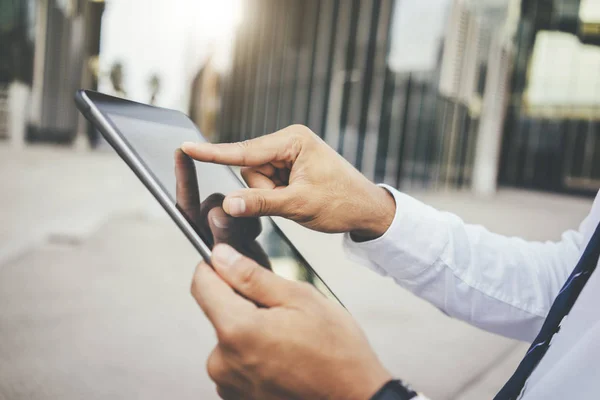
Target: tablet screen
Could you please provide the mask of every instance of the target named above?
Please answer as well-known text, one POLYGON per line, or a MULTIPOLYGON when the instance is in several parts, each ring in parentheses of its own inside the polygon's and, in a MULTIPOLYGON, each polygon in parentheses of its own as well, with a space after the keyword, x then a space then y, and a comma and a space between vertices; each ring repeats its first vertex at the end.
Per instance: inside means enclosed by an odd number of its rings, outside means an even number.
POLYGON ((175 118, 187 119, 173 124, 144 119, 105 110, 103 112, 126 140, 134 151, 149 169, 171 200, 182 213, 209 248, 220 242, 229 244, 264 267, 287 279, 307 282, 313 285, 326 296, 338 301, 328 288, 285 237, 270 218, 234 218, 227 215, 221 207, 224 195, 245 187, 229 167, 192 160, 179 149, 183 142, 202 140, 192 122, 182 114, 176 114, 175 118))

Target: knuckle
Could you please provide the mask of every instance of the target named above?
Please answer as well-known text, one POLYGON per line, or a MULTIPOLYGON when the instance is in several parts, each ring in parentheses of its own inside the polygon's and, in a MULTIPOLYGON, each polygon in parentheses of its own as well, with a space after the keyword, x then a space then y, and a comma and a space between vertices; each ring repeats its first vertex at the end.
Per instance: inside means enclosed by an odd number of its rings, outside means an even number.
POLYGON ((297 133, 293 133, 293 134, 289 136, 287 145, 280 151, 279 159, 294 163, 297 157, 300 153, 305 143, 305 139, 302 135, 297 133))
POLYGON ((244 268, 240 268, 239 277, 239 283, 246 288, 249 288, 255 285, 255 281, 257 280, 257 275, 259 271, 257 266, 252 264, 247 264, 244 268))
POLYGON ((296 155, 299 154, 303 147, 307 141, 305 137, 301 135, 296 135, 291 138, 291 145, 289 146, 289 150, 292 154, 296 155))
POLYGON ((313 132, 307 126, 300 124, 294 124, 289 127, 290 132, 295 135, 304 136, 310 136, 313 132))
POLYGON ((241 156, 241 164, 245 165, 247 161, 247 153, 251 146, 251 141, 249 140, 245 140, 240 142, 236 142, 236 144, 240 150, 241 156))
POLYGON ((255 198, 256 209, 259 215, 263 215, 267 213, 268 213, 268 203, 264 197, 259 195, 258 194, 255 198))
POLYGON ((207 360, 206 369, 209 376, 214 382, 218 382, 222 381, 225 375, 225 369, 221 358, 217 356, 218 354, 215 350, 207 360))
POLYGON ((249 140, 244 140, 242 141, 236 142, 236 145, 242 149, 244 150, 250 147, 251 145, 251 141, 249 140))
POLYGON ((316 136, 308 127, 300 124, 295 124, 287 127, 282 132, 286 137, 286 145, 280 150, 280 154, 278 156, 281 160, 285 160, 293 163, 305 144, 310 141, 311 136, 316 136))
POLYGON ((238 334, 236 330, 232 327, 228 326, 226 327, 221 327, 218 332, 217 335, 220 344, 227 348, 231 348, 235 345, 238 334))
POLYGON ((297 124, 299 125, 294 125, 294 127, 291 131, 291 135, 292 139, 299 144, 304 146, 313 145, 319 142, 320 140, 319 136, 314 133, 311 129, 306 126, 297 124))
POLYGON ((224 346, 228 348, 233 348, 237 346, 240 342, 244 340, 245 336, 247 335, 248 329, 245 322, 237 321, 226 325, 221 327, 220 328, 217 334, 219 342, 224 346))

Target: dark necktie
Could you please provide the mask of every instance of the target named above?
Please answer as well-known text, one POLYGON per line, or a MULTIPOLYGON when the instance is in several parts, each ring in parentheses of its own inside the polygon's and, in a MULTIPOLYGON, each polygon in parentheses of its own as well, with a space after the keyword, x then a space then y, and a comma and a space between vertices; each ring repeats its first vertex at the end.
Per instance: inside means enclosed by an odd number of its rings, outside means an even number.
POLYGON ((548 350, 552 338, 560 329, 560 325, 564 317, 568 314, 598 263, 600 252, 600 224, 599 224, 578 263, 557 296, 549 312, 539 333, 513 375, 495 397, 494 400, 510 400, 517 399, 530 375, 548 350))

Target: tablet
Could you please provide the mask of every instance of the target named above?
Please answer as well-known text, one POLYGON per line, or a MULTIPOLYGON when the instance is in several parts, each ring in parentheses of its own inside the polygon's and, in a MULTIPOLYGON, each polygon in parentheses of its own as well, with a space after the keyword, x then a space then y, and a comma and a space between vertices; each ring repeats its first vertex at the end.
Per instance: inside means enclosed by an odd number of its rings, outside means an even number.
POLYGON ((210 264, 211 248, 218 243, 227 243, 243 254, 252 258, 262 266, 287 279, 308 282, 326 296, 340 303, 336 297, 271 218, 234 218, 227 215, 221 207, 224 196, 245 186, 243 182, 229 166, 194 161, 180 150, 181 143, 188 141, 205 141, 191 120, 184 113, 125 100, 96 92, 81 90, 75 96, 76 105, 82 113, 103 136, 157 200, 205 260, 210 264))

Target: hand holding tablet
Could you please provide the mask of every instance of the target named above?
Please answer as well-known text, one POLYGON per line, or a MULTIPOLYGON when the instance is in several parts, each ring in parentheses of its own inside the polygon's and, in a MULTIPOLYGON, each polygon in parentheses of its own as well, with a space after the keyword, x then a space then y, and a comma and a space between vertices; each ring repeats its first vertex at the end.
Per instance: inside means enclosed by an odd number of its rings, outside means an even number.
MULTIPOLYGON (((76 100, 79 108, 102 134, 163 207, 205 260, 199 264, 194 276, 192 294, 215 328, 218 342, 207 363, 208 374, 216 382, 219 395, 226 400, 243 398, 260 400, 292 398, 368 399, 391 378, 369 345, 362 331, 319 277, 270 218, 259 216, 273 213, 266 209, 257 194, 269 197, 281 213, 307 226, 328 231, 341 231, 355 229, 342 224, 359 219, 347 215, 354 203, 337 194, 326 207, 341 219, 319 221, 319 203, 332 188, 317 184, 316 202, 307 197, 310 179, 320 174, 289 173, 295 160, 307 168, 318 168, 319 154, 328 149, 314 145, 319 139, 304 132, 305 147, 297 151, 314 151, 311 156, 300 159, 300 153, 279 154, 277 150, 240 153, 241 146, 199 146, 200 152, 191 155, 205 162, 194 161, 178 147, 184 142, 203 142, 193 124, 183 114, 127 101, 91 92, 79 92, 76 100), (214 162, 250 165, 243 173, 253 190, 246 188, 229 167, 214 162), (235 210, 236 199, 243 195, 244 205, 235 210), (238 161, 227 159, 227 152, 241 157, 238 161), (222 158, 209 156, 211 150, 219 154, 220 148, 222 158), (301 194, 308 203, 296 203, 301 194), (208 148, 208 158, 201 155, 208 148), (304 188, 303 193, 293 191, 304 188)), ((358 197, 378 191, 361 180, 356 187, 358 197)), ((336 182, 335 167, 329 174, 330 183, 336 182)), ((338 162, 337 167, 354 171, 350 165, 338 162)), ((262 146, 269 150, 269 143, 259 140, 262 146)), ((280 132, 276 139, 288 140, 280 132)), ((373 228, 356 224, 355 228, 373 228)))

